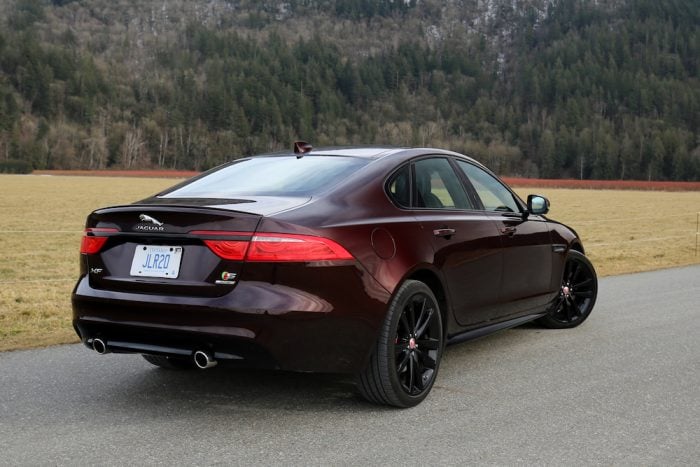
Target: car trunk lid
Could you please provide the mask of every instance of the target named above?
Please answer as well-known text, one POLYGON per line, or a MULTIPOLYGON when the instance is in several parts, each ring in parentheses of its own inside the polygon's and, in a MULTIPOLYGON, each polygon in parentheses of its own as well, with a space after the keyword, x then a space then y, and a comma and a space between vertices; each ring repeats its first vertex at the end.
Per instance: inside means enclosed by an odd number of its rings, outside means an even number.
POLYGON ((244 259, 224 259, 206 242, 214 242, 225 246, 250 241, 261 219, 260 214, 205 207, 178 205, 139 204, 101 209, 88 216, 86 238, 94 236, 107 238, 94 254, 84 254, 85 272, 89 274, 91 286, 100 289, 141 293, 161 293, 171 295, 192 295, 219 296, 227 293, 240 277, 244 259))

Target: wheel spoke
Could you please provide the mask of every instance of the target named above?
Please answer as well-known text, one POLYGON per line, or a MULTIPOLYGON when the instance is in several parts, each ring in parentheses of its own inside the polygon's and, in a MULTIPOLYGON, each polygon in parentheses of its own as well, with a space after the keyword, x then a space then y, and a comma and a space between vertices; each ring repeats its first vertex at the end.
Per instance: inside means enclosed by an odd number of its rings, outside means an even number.
POLYGON ((411 330, 408 321, 406 317, 406 313, 402 313, 400 319, 400 325, 402 325, 405 331, 405 336, 409 336, 411 332, 411 330))
POLYGON ((581 292, 576 292, 575 296, 578 298, 592 298, 593 294, 593 291, 583 291, 581 292))
POLYGON ((423 301, 422 301, 418 317, 415 321, 413 330, 414 332, 414 336, 418 336, 418 332, 417 330, 420 326, 423 321, 424 317, 426 313, 426 309, 427 297, 423 297, 423 301))
POLYGON ((582 269, 580 264, 577 262, 573 262, 574 267, 572 275, 572 276, 569 283, 571 284, 575 283, 582 269))
POLYGON ((592 277, 587 277, 587 278, 580 282, 575 284, 571 284, 574 289, 574 290, 585 289, 592 285, 593 281, 592 277))
POLYGON ((397 366, 397 374, 400 374, 404 372, 409 361, 410 357, 410 352, 406 351, 404 356, 400 363, 397 366))
POLYGON ((416 363, 416 369, 415 376, 414 385, 417 390, 423 390, 425 386, 423 383, 423 377, 426 371, 424 363, 418 351, 414 352, 414 356, 416 363))
POLYGON ((429 369, 434 370, 436 366, 436 363, 434 359, 426 352, 417 351, 416 353, 418 356, 418 360, 421 363, 422 367, 429 369))
POLYGON ((413 301, 408 304, 407 308, 408 314, 407 318, 409 327, 408 326, 409 334, 410 335, 414 334, 416 322, 415 315, 415 301, 414 303, 413 301))
POLYGON ((418 352, 415 352, 411 355, 414 362, 413 386, 416 391, 417 392, 423 389, 422 379, 425 369, 423 363, 419 357, 418 352))
POLYGON ((422 337, 426 330, 426 329, 432 320, 435 311, 432 307, 427 311, 427 315, 424 320, 418 322, 417 328, 415 334, 416 338, 422 337))
POLYGON ((564 297, 560 295, 556 302, 556 307, 555 305, 554 312, 556 313, 560 313, 562 312, 565 305, 565 301, 566 301, 564 297))
POLYGON ((409 362, 408 381, 408 389, 409 393, 413 393, 415 373, 415 361, 413 356, 414 355, 409 352, 408 354, 409 358, 408 357, 409 362))
POLYGON ((573 318, 572 309, 573 307, 571 303, 567 302, 564 307, 565 307, 566 315, 566 319, 567 321, 571 321, 573 318))
POLYGON ((564 285, 572 283, 571 282, 574 270, 574 266, 575 266, 573 262, 567 262, 565 269, 565 273, 563 277, 563 283, 564 285))
POLYGON ((394 345, 395 357, 399 357, 405 350, 406 352, 407 345, 405 341, 399 341, 394 345))
POLYGON ((417 348, 412 354, 412 358, 414 359, 415 363, 415 373, 416 381, 420 380, 422 375, 424 371, 424 365, 423 361, 421 357, 421 353, 417 348))
POLYGON ((438 339, 430 338, 424 338, 426 339, 421 339, 416 341, 419 348, 422 349, 432 350, 436 350, 438 349, 440 345, 440 341, 438 339))

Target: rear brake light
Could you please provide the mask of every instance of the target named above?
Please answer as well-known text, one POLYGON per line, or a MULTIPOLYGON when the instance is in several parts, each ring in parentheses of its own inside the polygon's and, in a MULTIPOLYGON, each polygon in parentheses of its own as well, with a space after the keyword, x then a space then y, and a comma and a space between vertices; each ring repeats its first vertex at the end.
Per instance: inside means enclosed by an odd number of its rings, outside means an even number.
POLYGON ((333 260, 348 260, 353 259, 352 255, 340 245, 327 238, 303 235, 283 234, 256 234, 252 239, 246 258, 247 261, 294 262, 322 261, 333 260))
POLYGON ((95 254, 100 251, 108 239, 108 236, 98 236, 95 234, 118 232, 118 229, 112 228, 86 228, 81 242, 80 251, 81 254, 95 254))
POLYGON ((195 231, 190 233, 211 236, 225 235, 246 236, 252 236, 251 240, 226 240, 204 239, 204 243, 219 257, 229 260, 260 262, 302 262, 340 260, 349 260, 353 259, 352 255, 340 245, 327 238, 305 235, 268 233, 255 234, 242 232, 229 232, 195 231))
POLYGON ((223 259, 232 260, 242 260, 245 258, 245 254, 249 244, 249 241, 208 240, 204 240, 204 243, 216 254, 223 259))
POLYGON ((188 232, 193 235, 212 237, 246 237, 246 240, 232 240, 204 239, 203 242, 218 256, 224 259, 238 261, 245 259, 245 254, 249 244, 249 239, 253 234, 250 232, 223 231, 205 230, 196 230, 188 232))

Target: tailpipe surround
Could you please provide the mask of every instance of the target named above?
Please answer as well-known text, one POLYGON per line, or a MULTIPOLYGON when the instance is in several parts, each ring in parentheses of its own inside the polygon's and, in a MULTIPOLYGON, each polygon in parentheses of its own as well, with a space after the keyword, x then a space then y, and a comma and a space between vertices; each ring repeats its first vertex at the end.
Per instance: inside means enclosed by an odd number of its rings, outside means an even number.
POLYGON ((106 344, 103 340, 99 338, 95 338, 92 342, 92 346, 93 350, 97 352, 98 354, 102 355, 106 354, 110 352, 106 344))
POLYGON ((216 361, 211 353, 203 350, 199 350, 194 353, 193 358, 195 364, 198 368, 202 369, 206 369, 211 368, 217 365, 217 361, 216 361))

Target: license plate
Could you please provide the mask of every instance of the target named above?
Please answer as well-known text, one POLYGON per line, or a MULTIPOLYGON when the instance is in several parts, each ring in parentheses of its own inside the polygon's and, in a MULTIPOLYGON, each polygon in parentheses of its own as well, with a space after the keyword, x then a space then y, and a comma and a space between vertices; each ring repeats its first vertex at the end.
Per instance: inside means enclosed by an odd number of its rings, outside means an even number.
POLYGON ((178 277, 183 248, 178 246, 169 246, 137 245, 132 262, 130 276, 154 277, 174 279, 178 277))

